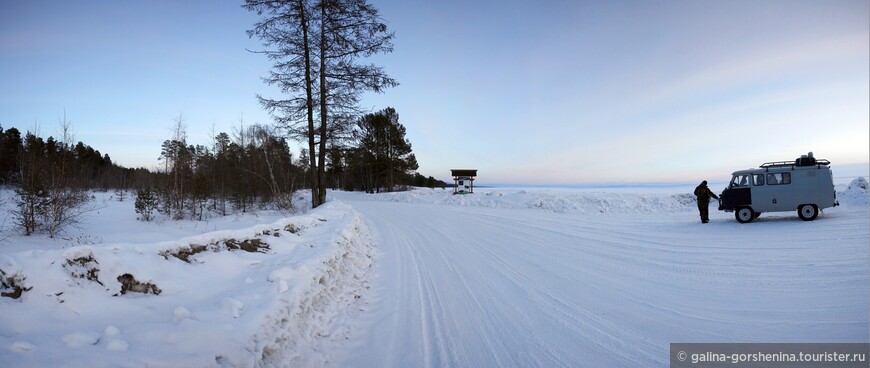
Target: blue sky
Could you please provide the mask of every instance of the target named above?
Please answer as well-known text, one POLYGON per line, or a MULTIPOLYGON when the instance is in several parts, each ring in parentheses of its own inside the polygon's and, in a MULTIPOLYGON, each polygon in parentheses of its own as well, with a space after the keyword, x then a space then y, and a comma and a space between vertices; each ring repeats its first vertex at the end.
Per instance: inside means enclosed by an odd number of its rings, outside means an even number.
MULTIPOLYGON (((396 35, 395 52, 372 59, 402 84, 382 94, 366 94, 362 107, 373 110, 395 106, 412 142, 422 174, 447 179, 451 168, 478 168, 481 183, 548 184, 718 180, 737 170, 769 161, 792 159, 809 150, 834 162, 835 174, 867 175, 870 149, 870 1, 372 1, 396 35)), ((74 2, 0 1, 0 125, 54 135, 65 110, 77 137, 126 166, 156 166, 161 141, 169 138, 174 119, 182 114, 191 143, 207 144, 212 130, 229 132, 237 123, 271 123, 253 95, 279 96, 258 79, 270 69, 265 57, 244 50, 261 48, 258 40, 248 39, 244 32, 258 18, 242 9, 239 2, 211 1, 74 2)))

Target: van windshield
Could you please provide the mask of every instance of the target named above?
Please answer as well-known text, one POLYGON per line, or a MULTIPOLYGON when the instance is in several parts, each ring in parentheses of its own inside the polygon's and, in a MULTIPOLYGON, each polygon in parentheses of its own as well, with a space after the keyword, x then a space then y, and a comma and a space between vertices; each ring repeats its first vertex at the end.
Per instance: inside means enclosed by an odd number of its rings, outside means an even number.
POLYGON ((747 174, 738 174, 733 176, 732 180, 729 186, 730 188, 739 187, 745 187, 749 186, 749 175, 747 174))

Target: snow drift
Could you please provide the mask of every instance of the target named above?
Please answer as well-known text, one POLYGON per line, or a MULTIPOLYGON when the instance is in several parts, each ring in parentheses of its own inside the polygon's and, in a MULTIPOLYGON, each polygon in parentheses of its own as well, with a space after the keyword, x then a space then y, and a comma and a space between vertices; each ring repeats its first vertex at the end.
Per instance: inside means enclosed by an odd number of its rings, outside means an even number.
POLYGON ((78 246, 55 250, 28 250, 0 254, 4 294, 19 292, 18 298, 0 297, 0 360, 6 366, 229 366, 234 367, 323 365, 329 360, 328 346, 346 333, 341 326, 364 295, 373 250, 367 228, 358 213, 341 202, 331 202, 305 215, 238 230, 214 231, 173 241, 141 244, 107 244, 78 246))
MULTIPOLYGON (((525 208, 538 209, 561 213, 588 215, 613 214, 649 214, 697 211, 695 197, 692 193, 693 187, 677 188, 671 193, 660 194, 622 191, 623 192, 608 192, 584 190, 539 188, 532 189, 522 188, 476 188, 475 193, 468 195, 453 195, 451 190, 419 188, 404 192, 384 193, 369 197, 373 200, 413 203, 424 203, 495 208, 521 209, 525 208)), ((837 185, 837 197, 841 205, 850 206, 868 205, 867 180, 860 176, 847 185, 837 185)), ((634 189, 641 192, 644 188, 634 189)), ((722 190, 713 190, 717 193, 722 190)))
POLYGON ((851 181, 845 189, 838 191, 837 196, 841 205, 868 206, 868 181, 862 176, 851 181))

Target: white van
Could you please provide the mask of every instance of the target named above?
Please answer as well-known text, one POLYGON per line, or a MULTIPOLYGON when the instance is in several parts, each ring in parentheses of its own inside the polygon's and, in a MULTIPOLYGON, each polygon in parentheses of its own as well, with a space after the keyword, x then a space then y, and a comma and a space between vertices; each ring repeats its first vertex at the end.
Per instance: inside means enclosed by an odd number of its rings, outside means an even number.
POLYGON ((814 220, 821 209, 838 206, 829 160, 821 159, 808 161, 804 158, 793 161, 767 162, 756 169, 741 170, 733 172, 730 184, 720 195, 719 210, 735 213, 736 220, 741 223, 749 223, 764 212, 797 211, 799 218, 805 221, 814 220))

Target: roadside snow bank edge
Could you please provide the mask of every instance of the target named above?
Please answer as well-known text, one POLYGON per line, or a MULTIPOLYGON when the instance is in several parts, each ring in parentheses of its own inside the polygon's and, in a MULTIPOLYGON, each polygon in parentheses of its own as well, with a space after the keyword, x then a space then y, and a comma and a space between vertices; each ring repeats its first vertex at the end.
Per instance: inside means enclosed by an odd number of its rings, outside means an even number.
POLYGON ((0 327, 0 360, 12 366, 87 365, 97 367, 156 367, 203 366, 252 367, 324 366, 330 358, 322 352, 347 333, 344 321, 356 311, 365 298, 373 253, 371 236, 360 214, 344 203, 332 201, 308 213, 238 230, 221 230, 160 243, 87 245, 59 249, 4 252, 0 248, 0 263, 8 279, 14 276, 24 291, 19 298, 0 297, 0 327))

